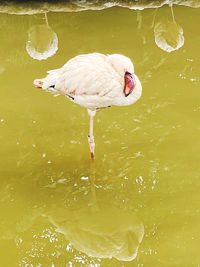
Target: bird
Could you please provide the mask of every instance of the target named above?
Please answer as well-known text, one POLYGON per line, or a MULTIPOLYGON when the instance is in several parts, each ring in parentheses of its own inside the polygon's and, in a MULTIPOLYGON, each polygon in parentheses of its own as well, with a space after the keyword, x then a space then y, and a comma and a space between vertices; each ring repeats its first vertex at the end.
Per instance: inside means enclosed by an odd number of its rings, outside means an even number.
POLYGON ((88 54, 84 54, 78 55, 70 59, 61 68, 48 71, 47 77, 40 79, 35 79, 33 83, 37 87, 55 94, 60 94, 64 95, 73 102, 87 108, 90 119, 90 127, 88 138, 89 147, 92 161, 94 159, 95 143, 94 141, 93 126, 94 117, 97 111, 114 105, 117 106, 126 106, 134 103, 142 96, 142 86, 140 80, 134 72, 134 66, 130 58, 120 54, 111 54, 107 55, 100 53, 90 53, 88 54))

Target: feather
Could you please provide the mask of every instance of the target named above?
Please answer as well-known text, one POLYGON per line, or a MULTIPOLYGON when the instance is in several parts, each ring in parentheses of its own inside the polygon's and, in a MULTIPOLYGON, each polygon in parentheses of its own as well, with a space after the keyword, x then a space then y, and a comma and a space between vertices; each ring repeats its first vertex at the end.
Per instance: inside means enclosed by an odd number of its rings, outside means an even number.
POLYGON ((133 65, 129 58, 124 56, 115 54, 106 56, 99 53, 90 53, 92 54, 79 55, 71 59, 61 68, 48 71, 48 75, 43 80, 42 88, 55 94, 63 94, 65 95, 76 103, 90 109, 95 109, 105 107, 112 105, 130 105, 139 99, 141 95, 142 89, 140 82, 136 75, 133 74, 136 80, 136 85, 132 93, 127 97, 125 97, 123 92, 124 86, 124 78, 125 70, 130 72, 134 70, 133 65))

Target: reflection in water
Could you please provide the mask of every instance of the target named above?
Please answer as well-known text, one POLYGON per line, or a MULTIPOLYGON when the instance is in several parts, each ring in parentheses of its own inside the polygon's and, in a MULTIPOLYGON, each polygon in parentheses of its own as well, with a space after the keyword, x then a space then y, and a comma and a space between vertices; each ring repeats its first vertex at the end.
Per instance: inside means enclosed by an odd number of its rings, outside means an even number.
MULTIPOLYGON (((81 177, 81 184, 74 184, 73 177, 67 181, 67 179, 59 179, 53 186, 49 186, 48 177, 44 174, 47 171, 45 167, 39 170, 45 177, 41 185, 34 173, 33 177, 31 187, 25 185, 28 179, 17 185, 14 180, 0 189, 0 195, 1 217, 0 224, 0 240, 4 245, 6 241, 10 243, 14 241, 19 252, 19 257, 21 262, 25 262, 30 265, 33 258, 37 258, 38 267, 43 261, 43 256, 45 259, 45 266, 51 266, 56 262, 60 267, 61 257, 49 259, 50 251, 55 252, 62 256, 67 262, 78 254, 82 258, 89 256, 101 258, 114 258, 118 260, 129 261, 135 259, 138 253, 138 248, 144 236, 144 228, 142 223, 135 214, 133 205, 131 204, 131 210, 126 206, 118 208, 119 202, 112 198, 106 199, 107 192, 106 187, 111 185, 112 181, 106 184, 102 197, 95 189, 99 184, 95 180, 95 171, 99 173, 100 169, 96 169, 92 162, 91 168, 88 174, 89 177, 81 177), (70 243, 75 252, 66 251, 66 241, 64 235, 70 243), (54 227, 49 226, 49 222, 53 224, 62 235, 57 234, 54 227), (48 238, 49 234, 52 238, 48 245, 48 238), (81 252, 87 254, 82 257, 81 252), (52 260, 52 265, 47 260, 52 260), (55 236, 59 239, 55 242, 55 236), (38 222, 41 227, 37 228, 38 222), (19 211, 15 215, 15 210, 19 211)), ((118 196, 124 194, 118 190, 117 192, 118 196)), ((51 176, 54 177, 54 173, 51 169, 51 176)), ((116 192, 112 191, 111 195, 116 192)), ((11 263, 10 266, 15 266, 11 263)))
POLYGON ((5 70, 5 68, 1 66, 0 67, 0 74, 4 72, 5 70))
POLYGON ((90 256, 101 258, 111 258, 113 257, 119 260, 130 261, 136 258, 139 245, 143 239, 144 231, 143 224, 138 219, 135 214, 131 214, 113 206, 112 204, 108 205, 108 203, 104 204, 103 203, 99 204, 97 198, 96 200, 95 188, 93 184, 94 174, 93 170, 91 170, 91 190, 93 199, 91 204, 83 207, 78 206, 77 209, 70 209, 64 205, 47 213, 50 222, 57 227, 57 231, 64 234, 77 250, 85 253, 90 256))
POLYGON ((157 22, 154 28, 154 31, 155 41, 158 47, 167 52, 171 52, 177 50, 181 47, 183 46, 184 42, 183 29, 177 24, 175 20, 173 11, 173 7, 171 5, 172 21, 166 20, 165 21, 163 20, 159 22, 157 22))
POLYGON ((141 243, 144 233, 144 229, 142 223, 138 221, 137 217, 135 215, 129 214, 121 210, 114 207, 109 207, 106 205, 101 205, 98 210, 93 210, 89 207, 75 210, 69 210, 65 206, 57 208, 49 214, 49 219, 57 228, 59 233, 63 233, 76 249, 87 254, 87 255, 102 258, 111 258, 113 257, 119 260, 130 261, 136 258, 139 245, 141 243))
POLYGON ((26 44, 26 49, 29 55, 33 58, 39 60, 43 60, 48 58, 54 55, 58 49, 58 39, 56 34, 49 26, 46 13, 45 12, 46 24, 47 25, 37 25, 30 28, 28 34, 28 40, 26 44))

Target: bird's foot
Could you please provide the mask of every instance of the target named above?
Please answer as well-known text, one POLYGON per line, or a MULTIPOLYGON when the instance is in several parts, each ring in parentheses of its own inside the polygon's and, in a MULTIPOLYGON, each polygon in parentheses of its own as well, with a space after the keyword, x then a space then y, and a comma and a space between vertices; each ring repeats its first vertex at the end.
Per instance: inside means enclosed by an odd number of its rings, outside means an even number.
POLYGON ((94 159, 94 148, 95 150, 94 136, 92 136, 88 135, 88 141, 91 155, 91 159, 94 159))

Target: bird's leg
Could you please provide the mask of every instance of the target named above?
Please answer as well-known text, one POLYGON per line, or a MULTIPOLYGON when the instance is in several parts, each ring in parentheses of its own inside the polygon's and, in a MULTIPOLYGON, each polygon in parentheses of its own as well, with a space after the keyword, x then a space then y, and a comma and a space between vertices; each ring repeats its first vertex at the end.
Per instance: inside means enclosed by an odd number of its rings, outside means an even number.
POLYGON ((90 134, 88 136, 88 141, 91 155, 91 159, 94 159, 94 152, 95 146, 93 132, 93 120, 94 116, 90 116, 90 134))

